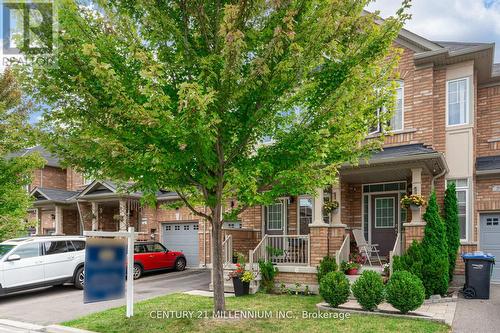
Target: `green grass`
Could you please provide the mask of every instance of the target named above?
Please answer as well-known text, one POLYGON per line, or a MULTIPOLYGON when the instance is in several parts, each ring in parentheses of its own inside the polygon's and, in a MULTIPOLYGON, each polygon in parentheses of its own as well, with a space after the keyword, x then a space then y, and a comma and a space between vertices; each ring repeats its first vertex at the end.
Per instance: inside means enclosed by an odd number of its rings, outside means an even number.
POLYGON ((422 320, 396 318, 377 316, 352 315, 344 320, 331 318, 325 319, 302 319, 302 311, 317 312, 315 305, 322 300, 319 296, 306 296, 271 295, 259 294, 242 297, 226 299, 226 310, 231 311, 238 310, 245 311, 249 310, 270 311, 292 311, 296 318, 290 319, 279 319, 274 316, 270 319, 218 319, 210 318, 206 319, 192 318, 170 319, 154 319, 150 317, 151 312, 162 311, 194 311, 194 316, 198 316, 198 311, 204 314, 207 310, 211 318, 212 298, 179 294, 174 294, 140 302, 135 305, 135 316, 129 319, 125 318, 125 307, 116 308, 93 314, 62 324, 69 326, 105 333, 112 332, 216 332, 243 332, 247 333, 252 332, 347 332, 450 332, 449 326, 443 324, 422 320))

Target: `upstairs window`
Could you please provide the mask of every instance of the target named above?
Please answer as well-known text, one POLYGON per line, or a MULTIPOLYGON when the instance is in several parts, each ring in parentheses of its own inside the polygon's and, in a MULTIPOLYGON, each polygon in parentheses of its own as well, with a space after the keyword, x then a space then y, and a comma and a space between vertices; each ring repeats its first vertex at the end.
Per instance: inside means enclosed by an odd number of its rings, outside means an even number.
MULTIPOLYGON (((394 131, 398 131, 404 128, 404 81, 398 81, 396 91, 396 103, 394 109, 394 113, 392 117, 388 123, 390 130, 394 131)), ((380 133, 382 130, 382 126, 379 120, 374 126, 369 129, 369 135, 380 133)), ((384 108, 376 110, 376 118, 380 119, 380 116, 387 110, 384 108)))
POLYGON ((463 78, 459 79, 447 81, 447 125, 449 126, 467 124, 469 123, 469 78, 463 78))
POLYGON ((402 81, 400 81, 399 83, 398 81, 398 86, 396 89, 396 103, 394 113, 390 121, 390 128, 394 131, 402 130, 404 125, 404 85, 402 81))

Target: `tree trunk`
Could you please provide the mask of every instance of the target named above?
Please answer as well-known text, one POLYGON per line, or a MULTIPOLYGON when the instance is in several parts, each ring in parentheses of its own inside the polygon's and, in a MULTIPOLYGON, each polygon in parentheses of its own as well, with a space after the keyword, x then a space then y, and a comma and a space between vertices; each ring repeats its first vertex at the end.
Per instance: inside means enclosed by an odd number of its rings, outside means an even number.
POLYGON ((212 245, 213 251, 212 256, 213 278, 214 302, 214 311, 217 313, 225 310, 224 287, 224 275, 222 257, 222 237, 221 214, 222 205, 219 203, 213 212, 212 219, 212 245))

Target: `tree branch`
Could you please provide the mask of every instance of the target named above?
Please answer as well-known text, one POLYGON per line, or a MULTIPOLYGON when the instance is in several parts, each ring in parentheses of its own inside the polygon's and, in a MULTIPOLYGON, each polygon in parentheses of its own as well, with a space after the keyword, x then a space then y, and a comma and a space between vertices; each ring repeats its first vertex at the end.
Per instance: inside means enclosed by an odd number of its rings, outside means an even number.
POLYGON ((208 215, 195 209, 187 199, 186 196, 179 191, 176 191, 179 196, 186 206, 196 215, 204 218, 211 222, 212 222, 212 220, 211 216, 208 215))

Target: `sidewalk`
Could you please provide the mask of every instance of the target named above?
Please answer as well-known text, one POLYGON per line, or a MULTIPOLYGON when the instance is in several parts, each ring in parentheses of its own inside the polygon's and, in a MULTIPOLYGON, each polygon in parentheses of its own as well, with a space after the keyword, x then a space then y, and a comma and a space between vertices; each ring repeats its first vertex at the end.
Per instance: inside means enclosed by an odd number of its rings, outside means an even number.
POLYGON ((9 320, 5 319, 0 319, 0 333, 32 333, 36 332, 57 333, 95 333, 90 331, 78 329, 57 325, 51 325, 45 326, 39 325, 18 321, 9 320))

